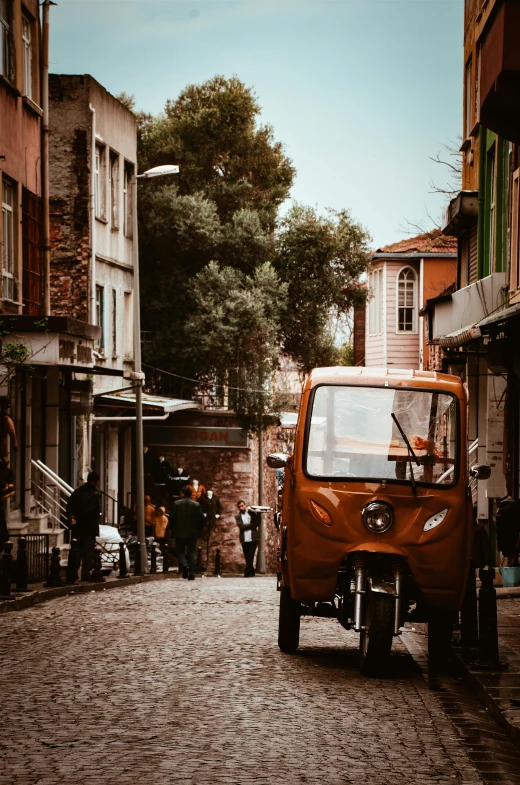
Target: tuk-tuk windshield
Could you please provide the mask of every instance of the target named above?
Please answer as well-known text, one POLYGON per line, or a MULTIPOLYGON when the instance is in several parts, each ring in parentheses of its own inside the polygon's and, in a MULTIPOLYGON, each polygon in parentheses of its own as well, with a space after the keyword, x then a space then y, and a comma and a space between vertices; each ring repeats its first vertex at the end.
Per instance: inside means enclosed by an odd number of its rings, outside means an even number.
POLYGON ((372 481, 389 480, 411 482, 412 478, 418 483, 453 485, 455 478, 455 464, 457 456, 457 411, 456 398, 449 393, 424 390, 380 388, 371 387, 322 385, 316 388, 313 399, 305 465, 308 476, 329 478, 356 478, 372 481))

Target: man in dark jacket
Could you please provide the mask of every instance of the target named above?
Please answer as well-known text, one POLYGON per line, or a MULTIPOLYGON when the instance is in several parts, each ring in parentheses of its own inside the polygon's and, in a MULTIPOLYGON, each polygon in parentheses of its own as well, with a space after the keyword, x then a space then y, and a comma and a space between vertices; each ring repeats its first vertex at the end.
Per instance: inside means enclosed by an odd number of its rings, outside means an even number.
POLYGON ((235 517, 236 523, 240 532, 240 540, 246 562, 245 577, 252 577, 255 575, 254 558, 260 537, 261 514, 253 511, 248 508, 243 500, 237 501, 238 513, 235 517))
POLYGON ((184 578, 195 580, 196 560, 196 543, 202 532, 205 520, 200 504, 191 500, 191 490, 186 487, 181 490, 182 497, 173 504, 170 516, 170 526, 175 539, 177 555, 179 562, 179 568, 184 578))
POLYGON ((100 495, 96 489, 100 478, 98 472, 90 472, 85 483, 73 492, 68 501, 66 513, 72 528, 72 536, 78 541, 79 555, 81 563, 81 580, 89 581, 95 551, 96 539, 99 534, 100 504, 100 495))

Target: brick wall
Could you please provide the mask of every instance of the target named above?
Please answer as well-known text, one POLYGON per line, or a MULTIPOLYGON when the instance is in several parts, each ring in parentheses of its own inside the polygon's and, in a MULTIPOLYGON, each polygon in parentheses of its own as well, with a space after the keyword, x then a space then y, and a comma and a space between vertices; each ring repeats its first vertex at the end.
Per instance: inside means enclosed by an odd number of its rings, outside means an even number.
MULTIPOLYGON (((249 437, 249 449, 232 449, 193 447, 150 447, 151 451, 157 456, 162 453, 173 467, 184 467, 193 479, 198 479, 208 490, 212 489, 219 498, 223 506, 223 513, 210 535, 209 544, 209 566, 213 570, 216 549, 221 548, 221 565, 224 572, 243 572, 244 562, 235 519, 237 500, 243 499, 248 503, 258 503, 258 441, 249 437)), ((226 412, 216 413, 185 411, 171 416, 167 425, 177 425, 228 428, 238 426, 233 415, 226 412)), ((274 572, 276 568, 276 550, 277 540, 272 513, 264 515, 266 538, 266 563, 268 571, 274 572)), ((276 509, 277 491, 276 472, 264 465, 264 503, 276 509)), ((280 430, 274 426, 264 435, 264 455, 281 450, 280 430)), ((145 444, 147 443, 145 427, 145 444)))
POLYGON ((49 89, 50 117, 50 224, 51 246, 51 306, 53 315, 67 315, 88 322, 90 238, 89 234, 91 115, 89 108, 89 78, 51 75, 49 89))

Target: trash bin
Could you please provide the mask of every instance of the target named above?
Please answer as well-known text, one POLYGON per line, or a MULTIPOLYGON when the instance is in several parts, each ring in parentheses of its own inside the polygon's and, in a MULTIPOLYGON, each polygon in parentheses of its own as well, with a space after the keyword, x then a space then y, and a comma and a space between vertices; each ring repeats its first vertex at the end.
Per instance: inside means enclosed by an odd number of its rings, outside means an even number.
POLYGON ((502 582, 504 587, 509 587, 520 586, 520 567, 514 567, 501 567, 500 570, 502 577, 502 582))

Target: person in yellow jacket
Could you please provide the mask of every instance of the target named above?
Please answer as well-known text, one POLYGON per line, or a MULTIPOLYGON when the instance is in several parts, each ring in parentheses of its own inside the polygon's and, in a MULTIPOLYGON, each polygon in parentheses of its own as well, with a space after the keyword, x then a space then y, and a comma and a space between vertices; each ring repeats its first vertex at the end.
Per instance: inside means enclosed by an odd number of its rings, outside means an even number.
POLYGON ((167 528, 169 524, 169 519, 165 511, 165 507, 159 506, 156 510, 153 519, 153 530, 155 539, 161 542, 166 541, 166 534, 167 528))

